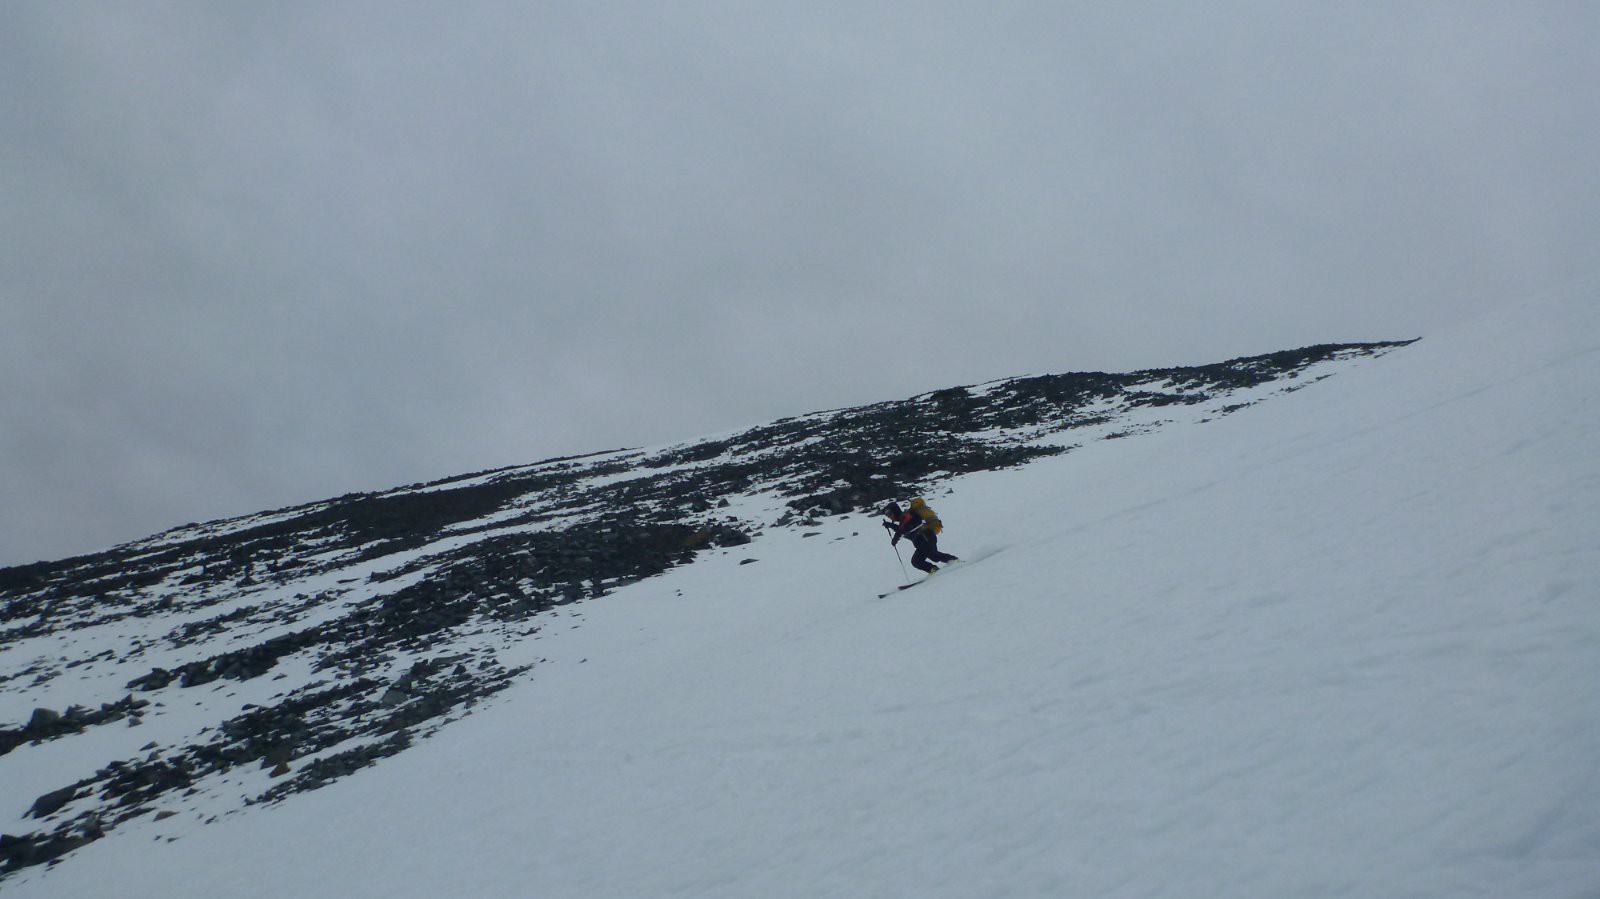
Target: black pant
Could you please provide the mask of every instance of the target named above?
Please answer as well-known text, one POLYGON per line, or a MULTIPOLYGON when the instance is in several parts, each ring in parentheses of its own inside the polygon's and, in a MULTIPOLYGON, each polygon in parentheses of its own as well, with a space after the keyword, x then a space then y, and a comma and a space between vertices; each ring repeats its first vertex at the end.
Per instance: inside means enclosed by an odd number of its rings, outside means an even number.
POLYGON ((931 533, 919 531, 911 535, 910 539, 916 549, 911 560, 911 564, 918 569, 927 572, 932 572, 935 568, 931 561, 944 562, 955 561, 957 557, 940 551, 937 546, 937 536, 931 533))

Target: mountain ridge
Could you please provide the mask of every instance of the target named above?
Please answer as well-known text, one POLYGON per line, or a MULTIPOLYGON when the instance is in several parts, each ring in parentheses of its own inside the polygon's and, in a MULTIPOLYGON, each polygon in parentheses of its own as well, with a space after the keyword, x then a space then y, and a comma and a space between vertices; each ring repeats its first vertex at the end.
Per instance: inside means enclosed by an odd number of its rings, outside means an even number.
POLYGON ((1095 441, 1137 436, 1169 424, 1168 410, 1186 408, 1194 421, 1229 415, 1277 392, 1297 390, 1358 359, 1381 355, 1413 341, 1322 345, 1194 367, 1034 376, 931 391, 911 398, 793 416, 717 438, 564 457, 179 528, 100 553, 0 569, 0 722, 0 756, 25 748, 36 755, 119 722, 161 732, 134 751, 128 738, 109 739, 96 761, 66 766, 55 783, 30 784, 29 819, 6 826, 0 849, 4 873, 55 860, 178 797, 206 793, 248 769, 273 771, 273 783, 244 798, 243 807, 314 789, 404 749, 529 673, 532 663, 503 663, 505 647, 538 632, 541 617, 689 562, 700 552, 750 545, 768 531, 869 511, 885 498, 929 492, 959 474, 1020 466, 1095 441), (210 686, 203 713, 181 723, 170 708, 184 692, 210 686), (729 510, 730 500, 767 497, 760 515, 729 510))

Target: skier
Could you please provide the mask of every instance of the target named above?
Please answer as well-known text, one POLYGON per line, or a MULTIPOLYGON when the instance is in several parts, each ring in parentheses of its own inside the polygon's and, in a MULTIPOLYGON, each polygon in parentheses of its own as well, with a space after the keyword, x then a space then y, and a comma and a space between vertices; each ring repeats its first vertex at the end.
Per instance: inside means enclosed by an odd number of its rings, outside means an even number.
POLYGON ((958 560, 956 556, 940 551, 937 545, 937 536, 942 530, 942 522, 921 497, 911 499, 909 510, 903 510, 896 502, 890 502, 882 512, 889 519, 881 524, 892 533, 891 544, 897 544, 902 537, 909 537, 916 548, 911 561, 913 566, 929 574, 939 570, 934 561, 945 563, 958 560))

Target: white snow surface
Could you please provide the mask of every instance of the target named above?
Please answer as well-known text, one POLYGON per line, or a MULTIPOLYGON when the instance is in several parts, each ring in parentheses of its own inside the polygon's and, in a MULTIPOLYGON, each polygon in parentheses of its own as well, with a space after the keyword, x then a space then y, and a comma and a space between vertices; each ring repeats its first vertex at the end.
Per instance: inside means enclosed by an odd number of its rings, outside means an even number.
POLYGON ((1092 444, 1020 469, 956 478, 929 499, 946 523, 943 548, 967 558, 913 590, 877 597, 902 581, 902 568, 875 522, 860 515, 768 535, 556 614, 527 650, 533 676, 410 750, 315 792, 205 823, 203 813, 130 822, 53 869, 26 869, 4 882, 7 897, 337 896, 738 897, 1600 897, 1600 308, 1595 289, 1519 306, 1207 424, 1092 444))

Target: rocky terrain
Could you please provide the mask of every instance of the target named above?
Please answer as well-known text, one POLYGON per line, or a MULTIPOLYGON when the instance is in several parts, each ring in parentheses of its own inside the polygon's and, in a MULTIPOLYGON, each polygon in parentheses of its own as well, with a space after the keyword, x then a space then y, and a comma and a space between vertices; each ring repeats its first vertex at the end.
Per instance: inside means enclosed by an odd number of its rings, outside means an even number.
POLYGON ((933 491, 954 475, 1020 465, 1097 440, 1125 438, 1162 426, 1169 406, 1202 406, 1206 418, 1227 415, 1402 343, 1317 346, 1200 367, 1018 378, 783 420, 730 435, 651 450, 619 450, 470 475, 174 530, 93 555, 0 570, 0 763, 21 806, 0 809, 0 873, 51 861, 139 816, 180 814, 200 797, 231 797, 231 810, 287 799, 402 751, 522 678, 537 677, 538 658, 508 650, 536 637, 551 617, 712 551, 742 547, 774 528, 803 527, 822 516, 871 515, 884 500, 933 491))

